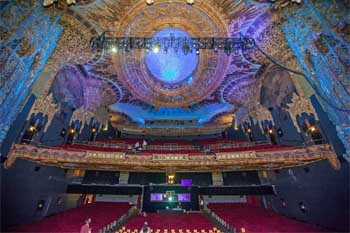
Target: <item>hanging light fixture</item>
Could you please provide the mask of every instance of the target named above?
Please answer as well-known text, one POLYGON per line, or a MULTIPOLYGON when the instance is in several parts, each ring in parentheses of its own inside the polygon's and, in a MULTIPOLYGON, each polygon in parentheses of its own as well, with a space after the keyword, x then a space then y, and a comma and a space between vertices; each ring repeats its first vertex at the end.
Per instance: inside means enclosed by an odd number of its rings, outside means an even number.
POLYGON ((146 0, 146 4, 148 5, 152 5, 154 2, 154 0, 146 0))
POLYGON ((93 50, 107 49, 109 53, 114 54, 120 50, 129 51, 137 49, 144 49, 148 52, 152 51, 156 53, 160 52, 162 49, 166 53, 169 49, 173 49, 176 54, 180 48, 185 55, 193 52, 194 50, 197 55, 200 54, 200 50, 208 49, 216 52, 223 51, 226 55, 230 55, 232 52, 237 53, 241 50, 251 50, 255 48, 255 42, 253 38, 246 37, 241 35, 237 37, 222 38, 217 37, 209 38, 192 38, 176 37, 172 36, 159 38, 153 37, 115 37, 113 31, 106 31, 99 36, 91 38, 90 45, 93 50))

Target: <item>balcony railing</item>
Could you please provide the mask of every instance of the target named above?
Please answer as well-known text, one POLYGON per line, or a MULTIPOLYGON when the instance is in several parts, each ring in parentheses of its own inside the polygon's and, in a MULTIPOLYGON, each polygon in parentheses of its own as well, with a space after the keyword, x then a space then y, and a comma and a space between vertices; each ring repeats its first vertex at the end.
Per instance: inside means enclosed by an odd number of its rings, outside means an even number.
POLYGON ((167 171, 171 169, 178 171, 213 171, 218 170, 222 171, 235 170, 266 170, 297 166, 324 159, 328 159, 334 168, 339 168, 339 163, 334 152, 330 146, 325 144, 319 145, 295 147, 285 147, 281 148, 275 147, 262 150, 249 150, 208 154, 200 153, 142 153, 136 154, 124 152, 82 150, 76 150, 67 148, 38 146, 30 145, 16 144, 12 149, 8 159, 5 164, 8 167, 12 165, 17 158, 32 160, 40 163, 73 169, 107 170, 128 171, 167 171))

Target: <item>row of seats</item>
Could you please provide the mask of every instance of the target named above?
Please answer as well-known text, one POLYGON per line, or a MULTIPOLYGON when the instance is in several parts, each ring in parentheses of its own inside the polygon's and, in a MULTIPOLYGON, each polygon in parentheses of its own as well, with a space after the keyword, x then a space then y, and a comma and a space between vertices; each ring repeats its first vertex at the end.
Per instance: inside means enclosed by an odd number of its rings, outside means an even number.
POLYGON ((272 150, 276 150, 287 149, 291 148, 289 146, 281 145, 272 145, 269 144, 265 145, 247 146, 242 147, 230 148, 225 148, 215 149, 211 151, 215 153, 231 152, 248 151, 262 151, 267 150, 265 151, 272 150))
POLYGON ((261 207, 254 205, 238 203, 216 203, 214 204, 209 204, 208 208, 215 213, 222 219, 240 232, 240 229, 245 229, 245 232, 259 232, 263 233, 282 232, 327 232, 320 228, 282 216, 271 210, 265 209, 261 207))
POLYGON ((128 150, 120 148, 106 147, 95 146, 89 145, 74 144, 70 145, 60 145, 56 147, 69 150, 77 150, 84 151, 88 150, 95 151, 112 152, 127 152, 128 150))
MULTIPOLYGON (((196 229, 192 230, 186 229, 181 229, 177 230, 173 229, 163 229, 165 230, 155 229, 156 230, 150 229, 151 233, 219 233, 223 232, 215 228, 207 230, 203 229, 196 229)), ((126 229, 124 226, 123 228, 115 232, 118 233, 139 233, 140 230, 136 229, 126 229)))
POLYGON ((153 229, 153 232, 157 232, 157 229, 163 232, 167 231, 169 233, 173 232, 171 230, 179 232, 180 230, 185 233, 186 233, 186 230, 193 232, 197 231, 200 232, 203 230, 207 231, 212 230, 215 226, 206 218, 200 213, 171 214, 164 214, 150 213, 145 216, 140 215, 135 217, 128 221, 126 225, 125 224, 125 229, 132 229, 132 230, 136 229, 140 230, 145 222, 147 222, 150 228, 153 229))
POLYGON ((96 232, 108 224, 115 219, 119 219, 122 215, 127 213, 130 208, 129 203, 105 202, 96 202, 84 205, 80 207, 67 210, 61 213, 45 218, 42 220, 10 229, 8 231, 15 232, 79 232, 82 225, 84 225, 86 220, 90 218, 91 220, 90 227, 92 228, 92 232, 96 232))

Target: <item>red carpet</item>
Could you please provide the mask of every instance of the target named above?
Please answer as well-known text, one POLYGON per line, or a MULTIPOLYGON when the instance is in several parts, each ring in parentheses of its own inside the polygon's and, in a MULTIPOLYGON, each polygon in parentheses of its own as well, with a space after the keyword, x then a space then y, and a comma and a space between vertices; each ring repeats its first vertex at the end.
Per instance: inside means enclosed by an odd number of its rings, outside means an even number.
POLYGON ((92 228, 92 232, 98 232, 98 230, 117 219, 128 211, 131 206, 127 203, 105 202, 97 202, 85 205, 81 207, 68 210, 64 212, 27 225, 20 226, 9 230, 12 232, 79 232, 81 227, 85 222, 86 219, 91 218, 92 222, 90 225, 92 228))
POLYGON ((265 233, 280 232, 320 232, 326 232, 325 230, 294 220, 288 218, 280 215, 270 210, 264 209, 260 207, 243 204, 209 204, 208 208, 215 212, 216 214, 236 229, 240 233, 241 228, 245 228, 246 233, 261 232, 265 233))

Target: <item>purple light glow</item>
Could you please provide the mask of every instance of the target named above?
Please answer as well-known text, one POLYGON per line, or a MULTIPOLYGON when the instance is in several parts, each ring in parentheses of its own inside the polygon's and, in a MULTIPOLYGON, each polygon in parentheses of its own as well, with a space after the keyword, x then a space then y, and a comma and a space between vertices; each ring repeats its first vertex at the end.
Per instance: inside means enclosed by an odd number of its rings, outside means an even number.
POLYGON ((190 193, 184 193, 182 194, 178 194, 178 201, 181 202, 189 202, 191 201, 191 197, 190 193))
POLYGON ((192 186, 192 179, 182 179, 181 182, 181 186, 192 186))

